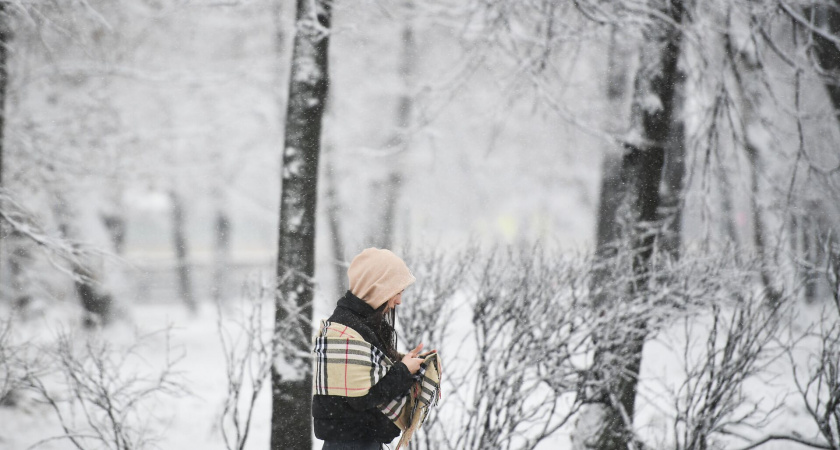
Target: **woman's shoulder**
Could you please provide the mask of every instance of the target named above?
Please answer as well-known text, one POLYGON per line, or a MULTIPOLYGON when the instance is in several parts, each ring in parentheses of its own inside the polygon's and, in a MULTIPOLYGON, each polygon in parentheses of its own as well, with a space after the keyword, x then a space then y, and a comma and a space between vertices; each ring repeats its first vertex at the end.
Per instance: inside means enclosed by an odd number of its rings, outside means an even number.
POLYGON ((351 312, 339 307, 334 312, 332 316, 327 321, 334 324, 340 324, 348 327, 359 333, 366 342, 379 347, 379 342, 373 330, 361 319, 351 312))

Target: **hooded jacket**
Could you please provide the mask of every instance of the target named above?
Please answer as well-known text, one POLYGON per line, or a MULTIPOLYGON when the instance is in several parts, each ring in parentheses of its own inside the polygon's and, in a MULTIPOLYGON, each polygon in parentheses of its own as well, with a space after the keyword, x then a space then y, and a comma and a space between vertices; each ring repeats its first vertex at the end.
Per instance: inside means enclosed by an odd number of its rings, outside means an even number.
POLYGON ((388 249, 367 248, 354 258, 348 268, 349 287, 351 292, 374 309, 378 308, 407 287, 415 282, 415 278, 402 259, 388 249))
MULTIPOLYGON (((318 439, 333 441, 373 441, 387 443, 399 436, 401 430, 378 409, 377 405, 383 404, 406 393, 415 381, 414 377, 402 362, 397 362, 370 390, 367 395, 360 397, 313 395, 312 408, 315 435, 318 439)), ((371 328, 365 324, 365 320, 376 312, 374 308, 349 290, 339 301, 329 321, 346 325, 360 333, 365 341, 384 351, 384 347, 371 328)))

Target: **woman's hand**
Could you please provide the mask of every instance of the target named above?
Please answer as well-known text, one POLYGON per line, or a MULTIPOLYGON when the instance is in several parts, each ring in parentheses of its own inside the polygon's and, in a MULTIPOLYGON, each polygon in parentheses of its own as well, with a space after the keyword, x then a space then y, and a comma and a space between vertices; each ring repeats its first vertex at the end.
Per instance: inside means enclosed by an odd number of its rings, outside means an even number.
POLYGON ((421 342, 416 348, 409 352, 402 358, 401 362, 405 364, 408 369, 412 374, 416 374, 420 368, 420 364, 424 362, 424 358, 418 358, 419 353, 422 349, 423 345, 421 342))

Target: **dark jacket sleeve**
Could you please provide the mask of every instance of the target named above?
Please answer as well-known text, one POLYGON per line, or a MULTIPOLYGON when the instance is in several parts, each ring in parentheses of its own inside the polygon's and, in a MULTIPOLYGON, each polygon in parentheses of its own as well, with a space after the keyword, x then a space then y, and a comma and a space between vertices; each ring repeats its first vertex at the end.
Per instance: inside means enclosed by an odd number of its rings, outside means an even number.
POLYGON ((372 387, 367 395, 359 397, 348 397, 347 402, 352 408, 361 411, 369 409, 390 401, 398 397, 408 391, 415 379, 404 363, 400 362, 391 367, 391 369, 372 387))

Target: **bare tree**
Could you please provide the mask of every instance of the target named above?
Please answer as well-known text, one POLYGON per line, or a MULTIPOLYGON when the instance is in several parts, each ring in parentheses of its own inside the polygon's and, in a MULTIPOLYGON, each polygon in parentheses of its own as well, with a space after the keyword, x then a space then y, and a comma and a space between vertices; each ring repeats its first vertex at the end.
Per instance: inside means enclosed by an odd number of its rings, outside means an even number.
POLYGON ((770 269, 770 263, 767 248, 768 235, 760 203, 761 153, 768 151, 762 147, 762 140, 757 131, 763 127, 760 108, 763 97, 760 82, 763 70, 754 41, 748 39, 740 46, 734 43, 731 34, 726 34, 725 39, 725 50, 731 61, 729 66, 735 79, 736 87, 741 100, 738 109, 740 117, 739 129, 735 131, 739 137, 738 142, 742 145, 749 164, 750 174, 750 208, 752 219, 754 248, 762 265, 760 272, 760 278, 768 293, 768 300, 772 302, 780 301, 782 294, 774 284, 770 269))
POLYGON ((223 304, 217 300, 217 332, 225 358, 227 381, 227 392, 219 419, 218 426, 227 450, 243 450, 249 438, 254 410, 258 396, 262 393, 269 380, 270 371, 280 345, 272 336, 277 336, 265 322, 264 312, 264 304, 272 298, 272 285, 257 277, 249 281, 245 286, 245 294, 241 303, 235 306, 237 316, 233 320, 236 328, 232 330, 223 314, 223 304))
POLYGON ((328 0, 297 0, 296 31, 293 48, 284 144, 281 188, 275 329, 279 334, 287 322, 294 321, 296 331, 292 346, 297 352, 275 360, 271 373, 273 398, 271 442, 271 449, 311 449, 311 393, 310 350, 314 264, 315 222, 319 154, 321 149, 321 129, 328 88, 328 49, 332 2, 328 0), (297 314, 291 315, 285 304, 293 305, 297 314))
MULTIPOLYGON (((98 323, 106 324, 110 321, 113 310, 113 296, 104 289, 100 282, 99 276, 94 269, 89 258, 75 258, 69 261, 72 274, 74 289, 86 313, 84 320, 85 326, 92 327, 98 323)), ((79 233, 75 225, 75 215, 72 207, 61 193, 55 193, 53 207, 54 213, 62 238, 67 239, 75 239, 79 233)))
POLYGON ((700 450, 718 447, 721 439, 751 428, 761 428, 778 405, 771 405, 762 410, 760 402, 750 398, 744 390, 747 380, 756 380, 781 351, 775 343, 782 326, 778 312, 779 303, 768 309, 762 295, 752 295, 745 291, 746 296, 729 303, 713 302, 696 315, 684 318, 682 331, 685 337, 680 358, 685 370, 685 377, 674 394, 673 438, 676 450, 700 450))
POLYGON ((444 397, 435 412, 416 436, 418 447, 428 449, 533 449, 569 422, 580 406, 577 391, 585 369, 576 365, 592 350, 587 308, 579 308, 580 276, 586 274, 588 261, 564 259, 535 245, 522 248, 501 248, 486 253, 472 247, 452 252, 423 252, 407 253, 418 276, 414 301, 409 302, 400 323, 404 335, 412 342, 423 342, 442 350, 444 364, 443 389, 444 397))
MULTIPOLYGON (((6 152, 6 148, 3 137, 6 132, 6 93, 8 85, 8 56, 11 37, 11 32, 7 8, 9 4, 3 3, 0 6, 0 190, 5 187, 3 175, 4 169, 4 155, 6 152)), ((0 220, 0 280, 2 280, 3 268, 3 258, 4 242, 7 237, 6 223, 0 220)), ((0 199, 0 210, 5 206, 0 199)))
POLYGON ((7 2, 0 4, 0 187, 4 187, 3 180, 3 174, 5 146, 3 143, 3 137, 5 133, 6 121, 5 113, 6 109, 6 100, 9 74, 8 63, 9 48, 11 39, 11 32, 8 7, 7 2))
POLYGON ((33 372, 26 379, 28 389, 36 393, 51 409, 63 430, 63 434, 45 438, 28 448, 35 448, 49 441, 66 440, 76 449, 82 450, 94 445, 117 450, 126 450, 152 448, 158 436, 149 427, 148 414, 144 409, 162 396, 180 395, 186 392, 175 371, 175 366, 180 359, 169 354, 168 329, 165 333, 167 348, 163 365, 160 370, 143 368, 148 362, 137 352, 153 335, 141 336, 135 344, 125 349, 117 349, 101 338, 87 337, 82 345, 77 344, 78 337, 65 334, 58 335, 56 348, 46 352, 50 365, 56 368, 56 373, 61 379, 61 390, 57 390, 47 379, 47 374, 37 375, 33 372))
MULTIPOLYGON (((650 25, 644 29, 644 40, 639 71, 635 79, 631 117, 632 127, 639 140, 625 142, 616 191, 608 196, 620 199, 612 217, 600 216, 598 222, 605 222, 614 231, 604 234, 616 236, 616 241, 599 241, 598 255, 610 254, 604 246, 618 247, 621 241, 626 241, 633 256, 632 269, 636 279, 626 287, 631 296, 644 295, 655 243, 658 237, 657 212, 661 202, 660 193, 665 147, 672 124, 675 89, 679 75, 677 65, 679 60, 682 31, 678 28, 683 18, 683 3, 677 0, 657 3, 656 10, 669 21, 658 26, 650 25), (651 105, 650 96, 657 98, 656 105, 651 105)), ((598 391, 590 393, 590 420, 578 423, 583 427, 591 426, 597 421, 598 431, 580 430, 586 438, 579 440, 584 446, 606 450, 633 448, 632 420, 634 412, 637 379, 641 365, 641 354, 647 332, 647 322, 641 320, 633 323, 637 330, 621 342, 609 336, 601 336, 594 357, 595 378, 604 382, 598 391), (606 360, 619 367, 606 367, 606 360), (592 421, 591 414, 597 414, 600 419, 592 421)), ((604 308, 606 296, 596 301, 595 308, 604 308)), ((603 275, 594 279, 597 285, 603 279, 603 275)), ((602 207, 601 212, 609 211, 602 207)))
POLYGON ((755 448, 767 442, 775 440, 792 441, 813 448, 833 450, 840 450, 840 322, 840 246, 835 242, 824 242, 828 256, 823 272, 832 294, 830 306, 825 306, 815 330, 808 330, 803 339, 791 339, 785 348, 791 364, 792 375, 796 390, 803 402, 808 416, 816 427, 817 433, 816 438, 809 438, 799 433, 772 433, 745 448, 755 448), (806 360, 805 364, 800 364, 796 354, 804 355, 806 360))

